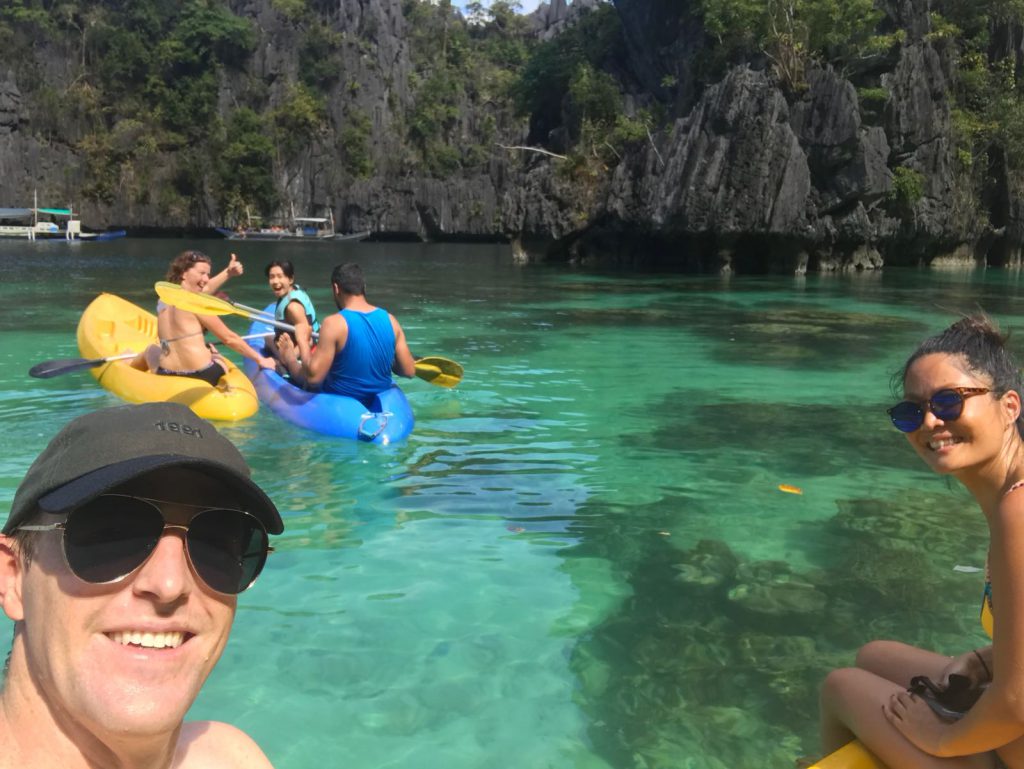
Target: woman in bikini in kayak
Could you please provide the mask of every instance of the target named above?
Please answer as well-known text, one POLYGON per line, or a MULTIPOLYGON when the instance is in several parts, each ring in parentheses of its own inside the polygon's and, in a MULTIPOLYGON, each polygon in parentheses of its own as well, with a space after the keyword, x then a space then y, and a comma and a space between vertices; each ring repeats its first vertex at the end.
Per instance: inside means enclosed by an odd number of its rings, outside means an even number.
POLYGON ((1024 769, 1024 451, 1020 370, 1005 347, 1005 339, 987 317, 964 317, 942 333, 923 342, 903 368, 902 385, 905 400, 888 411, 892 421, 931 470, 958 479, 975 498, 989 527, 988 579, 982 600, 982 620, 992 638, 991 645, 949 657, 894 641, 874 641, 859 649, 855 667, 835 670, 826 678, 821 696, 823 746, 830 751, 856 737, 892 769, 959 767, 967 769, 1024 769), (955 684, 984 690, 961 718, 941 708, 955 684), (912 677, 930 678, 931 686, 911 685, 912 677))
MULTIPOLYGON (((165 304, 161 300, 157 309, 160 355, 156 371, 160 375, 193 377, 215 385, 227 370, 225 363, 205 342, 204 335, 208 330, 228 347, 245 357, 255 361, 262 368, 275 369, 274 359, 261 356, 216 316, 201 315, 165 304)), ((185 251, 174 258, 169 265, 166 280, 201 294, 211 281, 211 259, 199 251, 185 251)), ((226 278, 230 268, 216 277, 226 278)))

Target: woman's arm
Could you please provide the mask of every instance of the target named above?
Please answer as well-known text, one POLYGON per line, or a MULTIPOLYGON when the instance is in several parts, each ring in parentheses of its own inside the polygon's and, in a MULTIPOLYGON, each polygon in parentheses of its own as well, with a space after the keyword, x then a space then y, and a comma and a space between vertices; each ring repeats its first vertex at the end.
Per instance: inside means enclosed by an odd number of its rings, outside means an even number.
POLYGON ((230 277, 243 275, 244 270, 244 266, 238 259, 236 254, 232 253, 227 267, 216 275, 211 276, 203 289, 203 293, 210 294, 215 294, 230 277))
POLYGON ((273 358, 268 358, 260 355, 237 334, 233 331, 217 316, 196 315, 203 327, 212 333, 222 342, 236 352, 247 358, 256 362, 260 367, 270 369, 276 368, 276 363, 273 358))

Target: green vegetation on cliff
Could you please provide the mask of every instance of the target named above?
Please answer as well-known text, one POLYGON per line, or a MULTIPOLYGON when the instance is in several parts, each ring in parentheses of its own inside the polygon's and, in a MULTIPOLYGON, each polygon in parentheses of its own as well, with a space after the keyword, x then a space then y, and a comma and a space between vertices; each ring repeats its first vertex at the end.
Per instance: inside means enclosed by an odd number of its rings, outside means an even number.
MULTIPOLYGON (((398 0, 393 4, 349 6, 336 0, 265 0, 252 6, 253 17, 239 16, 227 0, 10 0, 0 5, 0 59, 14 72, 29 130, 43 142, 72 148, 83 163, 75 191, 101 203, 130 201, 154 206, 168 220, 197 222, 286 211, 294 191, 289 187, 329 159, 332 189, 369 178, 447 177, 484 172, 505 145, 529 145, 563 157, 558 173, 579 191, 574 202, 582 219, 616 166, 640 145, 655 144, 660 131, 734 63, 770 69, 793 100, 803 98, 810 66, 830 66, 855 85, 866 125, 886 125, 892 73, 904 46, 927 46, 944 61, 954 96, 952 120, 967 208, 978 203, 992 178, 1015 194, 1024 164, 1024 56, 1016 43, 1024 26, 1024 0, 933 0, 929 27, 913 39, 870 0, 694 0, 671 18, 701 30, 685 53, 693 60, 662 77, 656 93, 644 92, 622 27, 621 12, 609 1, 575 14, 574 23, 542 41, 515 1, 471 2, 461 12, 448 0, 398 0)), ((906 214, 921 197, 928 180, 912 169, 898 170, 906 154, 895 151, 890 161, 895 183, 888 202, 906 214)))
MULTIPOLYGON (((960 163, 964 173, 972 177, 976 187, 982 187, 987 179, 996 178, 997 184, 1008 187, 1011 195, 1020 196, 1024 191, 1020 177, 1024 169, 1024 80, 1021 76, 1024 61, 1014 42, 1024 26, 1024 3, 1019 0, 948 0, 937 5, 932 17, 930 39, 937 45, 948 45, 956 53, 958 64, 953 121, 960 163)), ((1005 212, 994 211, 995 226, 1003 225, 1005 212)))

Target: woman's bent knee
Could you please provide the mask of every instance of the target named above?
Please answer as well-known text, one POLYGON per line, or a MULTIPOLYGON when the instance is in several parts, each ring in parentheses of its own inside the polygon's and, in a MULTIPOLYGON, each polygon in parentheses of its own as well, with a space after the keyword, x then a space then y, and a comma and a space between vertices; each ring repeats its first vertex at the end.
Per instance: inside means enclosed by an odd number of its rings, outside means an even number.
POLYGON ((841 699, 844 693, 849 690, 856 680, 864 672, 856 668, 839 668, 829 672, 822 683, 821 692, 821 701, 823 705, 841 699))
POLYGON ((896 647, 902 645, 895 642, 883 640, 875 640, 867 643, 858 649, 854 663, 857 668, 868 670, 876 670, 882 662, 891 658, 896 647))

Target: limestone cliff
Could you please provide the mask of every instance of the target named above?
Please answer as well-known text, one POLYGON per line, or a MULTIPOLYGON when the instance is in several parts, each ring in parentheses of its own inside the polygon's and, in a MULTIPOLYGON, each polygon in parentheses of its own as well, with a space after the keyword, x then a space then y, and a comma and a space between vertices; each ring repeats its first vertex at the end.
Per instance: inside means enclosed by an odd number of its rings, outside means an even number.
MULTIPOLYGON (((409 162, 406 137, 419 79, 402 0, 338 0, 314 4, 336 38, 338 79, 328 87, 326 131, 274 165, 274 184, 290 210, 303 215, 331 207, 340 230, 369 230, 383 236, 411 234, 424 239, 507 238, 517 257, 748 272, 856 269, 903 263, 1019 264, 1023 227, 1013 171, 995 155, 983 189, 962 170, 953 136, 951 92, 958 74, 954 55, 931 31, 930 0, 885 0, 886 25, 903 31, 899 44, 870 64, 876 88, 869 103, 850 75, 818 63, 808 66, 800 89, 788 87, 761 57, 732 63, 711 83, 698 70, 698 57, 709 41, 688 0, 614 0, 624 46, 609 66, 630 109, 656 109, 664 118, 611 164, 577 173, 566 173, 563 129, 546 130, 485 94, 463 100, 443 129, 456 147, 476 146, 479 156, 450 173, 429 172, 409 162), (353 173, 346 165, 341 130, 358 115, 367 116, 370 174, 353 173), (922 180, 921 194, 909 202, 893 196, 895 175, 911 173, 922 180)), ((173 197, 162 193, 180 183, 182 156, 156 145, 143 156, 134 148, 132 121, 115 124, 105 158, 124 149, 127 158, 97 196, 83 198, 81 189, 96 189, 95 170, 82 140, 84 127, 65 115, 58 100, 41 100, 41 84, 74 82, 76 53, 69 42, 43 40, 33 46, 33 61, 0 60, 0 205, 25 205, 35 189, 51 205, 73 203, 91 226, 202 228, 222 224, 226 217, 206 182, 173 197)), ((269 0, 230 0, 231 11, 254 24, 258 40, 244 67, 221 71, 216 109, 224 116, 243 102, 279 109, 298 76, 302 29, 269 0)), ((556 37, 601 0, 554 0, 533 13, 531 33, 541 40, 556 37)), ((1011 51, 1021 47, 1011 29, 1003 42, 1011 51)))

